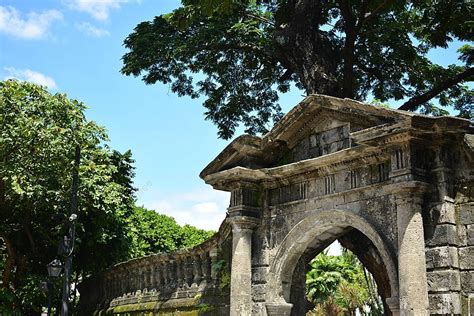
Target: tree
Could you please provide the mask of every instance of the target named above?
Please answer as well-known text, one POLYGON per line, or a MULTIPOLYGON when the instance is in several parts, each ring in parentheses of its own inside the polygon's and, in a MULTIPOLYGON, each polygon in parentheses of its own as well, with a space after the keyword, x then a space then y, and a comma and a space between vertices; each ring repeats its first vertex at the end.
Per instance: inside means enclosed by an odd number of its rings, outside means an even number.
POLYGON ((188 224, 181 227, 181 237, 180 248, 191 248, 202 243, 212 237, 216 233, 211 230, 205 230, 197 228, 188 224))
POLYGON ((343 253, 339 256, 330 256, 323 252, 316 256, 310 263, 310 268, 306 276, 307 298, 316 305, 313 314, 318 315, 342 315, 343 312, 350 315, 356 315, 356 310, 359 310, 364 315, 364 307, 370 307, 370 315, 380 315, 380 312, 372 300, 380 301, 379 297, 373 298, 367 281, 365 277, 364 268, 353 253, 343 248, 343 253))
POLYGON ((140 76, 148 84, 159 82, 170 85, 172 91, 180 96, 205 97, 206 118, 217 125, 219 137, 229 139, 241 122, 249 133, 266 132, 269 121, 276 121, 282 116, 277 94, 287 92, 292 82, 308 94, 317 93, 360 100, 364 100, 371 96, 383 102, 390 100, 404 100, 400 109, 439 115, 448 113, 437 105, 452 106, 464 117, 473 117, 474 90, 463 84, 474 79, 474 47, 468 43, 474 39, 474 30, 471 17, 474 13, 474 3, 461 0, 433 1, 347 0, 318 1, 308 0, 182 0, 182 6, 169 13, 155 17, 153 21, 139 23, 123 43, 129 50, 123 57, 122 74, 140 76), (458 50, 461 64, 454 64, 444 67, 430 60, 426 54, 433 48, 446 48, 454 39, 467 43, 458 50))
POLYGON ((106 144, 107 136, 103 128, 86 119, 83 112, 86 106, 75 100, 71 100, 62 94, 51 95, 46 89, 33 84, 9 80, 0 83, 0 269, 2 276, 0 287, 0 314, 16 314, 33 315, 40 314, 42 306, 46 306, 46 296, 39 290, 39 282, 46 280, 46 265, 56 257, 58 243, 67 231, 70 201, 71 179, 76 144, 80 145, 81 153, 78 220, 76 226, 76 239, 73 263, 73 282, 104 270, 117 262, 157 252, 165 252, 193 246, 208 239, 213 233, 187 225, 180 227, 173 218, 135 206, 134 169, 131 151, 123 153, 111 150, 106 144))
POLYGON ((85 106, 76 100, 71 100, 62 94, 52 95, 43 88, 33 84, 9 80, 0 83, 0 185, 0 265, 2 269, 2 282, 0 288, 0 312, 17 313, 29 315, 39 314, 41 306, 46 306, 46 297, 39 289, 39 282, 46 279, 46 264, 55 258, 59 241, 67 230, 74 151, 76 144, 80 145, 82 153, 80 171, 79 205, 76 244, 73 263, 73 280, 104 269, 109 265, 128 258, 128 240, 122 233, 126 228, 126 223, 119 215, 127 209, 133 199, 133 190, 127 185, 131 183, 130 174, 123 171, 130 167, 127 156, 112 152, 104 143, 107 139, 104 129, 86 119, 83 113, 85 106))
POLYGON ((169 252, 181 249, 193 247, 203 242, 211 237, 215 233, 212 231, 206 231, 190 225, 181 226, 177 224, 174 218, 142 207, 135 206, 132 213, 126 219, 128 228, 127 233, 132 242, 130 248, 130 257, 135 258, 156 253, 165 252, 169 252))

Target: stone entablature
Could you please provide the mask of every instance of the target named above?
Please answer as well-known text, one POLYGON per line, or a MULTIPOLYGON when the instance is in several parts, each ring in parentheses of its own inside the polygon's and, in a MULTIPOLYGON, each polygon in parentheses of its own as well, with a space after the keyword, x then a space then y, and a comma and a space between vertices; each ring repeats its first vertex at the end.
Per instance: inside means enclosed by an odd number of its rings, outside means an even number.
POLYGON ((388 315, 469 314, 474 315, 474 193, 474 129, 469 121, 450 117, 432 117, 376 107, 350 100, 316 95, 308 97, 285 116, 269 133, 262 137, 244 135, 234 140, 199 175, 216 189, 231 192, 227 218, 217 235, 210 241, 188 252, 142 258, 116 266, 106 273, 109 277, 105 299, 98 299, 101 308, 110 308, 117 314, 120 309, 147 300, 156 303, 153 308, 139 307, 135 310, 167 312, 176 311, 200 311, 195 307, 204 302, 220 307, 218 315, 301 315, 305 313, 304 280, 306 263, 335 239, 355 253, 375 278, 388 315), (226 260, 230 269, 230 292, 222 293, 215 284, 221 282, 207 272, 211 250, 219 254, 218 260, 226 260), (197 302, 191 298, 195 296, 213 298, 197 302), (128 281, 116 281, 117 276, 128 281))

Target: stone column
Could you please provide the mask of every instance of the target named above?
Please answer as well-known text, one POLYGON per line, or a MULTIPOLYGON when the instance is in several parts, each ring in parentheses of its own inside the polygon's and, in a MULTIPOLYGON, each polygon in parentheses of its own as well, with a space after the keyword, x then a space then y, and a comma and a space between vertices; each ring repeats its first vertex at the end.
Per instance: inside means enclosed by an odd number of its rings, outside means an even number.
POLYGON ((171 257, 167 264, 168 278, 167 287, 170 292, 173 292, 174 290, 175 283, 176 279, 175 272, 175 262, 171 257))
POLYGON ((213 285, 216 285, 218 280, 217 279, 217 271, 213 268, 215 265, 217 261, 217 257, 218 253, 216 248, 212 248, 209 252, 210 262, 211 260, 210 267, 210 271, 211 281, 213 285))
POLYGON ((155 289, 159 292, 163 291, 162 290, 163 284, 163 270, 161 262, 157 262, 155 265, 155 289))
POLYGON ((201 264, 202 278, 201 285, 206 286, 209 280, 210 276, 210 267, 208 253, 205 252, 200 254, 201 258, 201 264))
POLYGON ((201 275, 202 271, 201 267, 200 256, 198 255, 199 256, 194 256, 192 257, 193 267, 193 282, 192 286, 199 286, 202 277, 201 275))
POLYGON ((251 249, 252 235, 253 229, 258 225, 258 219, 252 217, 242 216, 235 216, 228 219, 232 226, 232 238, 233 246, 232 253, 231 276, 231 289, 230 312, 230 316, 250 316, 252 312, 251 283, 251 249))
POLYGON ((181 289, 183 286, 183 270, 182 265, 183 265, 182 261, 182 257, 180 255, 176 255, 176 275, 177 289, 181 289))
POLYGON ((184 262, 185 264, 185 286, 188 288, 192 286, 193 278, 194 280, 193 273, 193 263, 191 257, 187 256, 184 262))
POLYGON ((401 315, 429 315, 429 306, 426 269, 425 246, 422 212, 422 200, 421 196, 425 188, 422 183, 409 182, 396 184, 397 189, 392 191, 395 195, 397 211, 398 243, 399 286, 400 312, 401 315))

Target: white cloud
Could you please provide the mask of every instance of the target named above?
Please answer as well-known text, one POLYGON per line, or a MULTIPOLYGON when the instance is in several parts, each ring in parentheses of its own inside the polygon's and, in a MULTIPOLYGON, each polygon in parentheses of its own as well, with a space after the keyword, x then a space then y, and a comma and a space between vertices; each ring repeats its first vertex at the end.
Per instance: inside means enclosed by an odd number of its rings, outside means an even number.
POLYGON ((199 214, 214 214, 219 212, 219 205, 215 202, 202 202, 204 203, 200 203, 193 205, 193 211, 199 214))
POLYGON ((54 21, 61 20, 63 17, 62 13, 56 10, 47 10, 40 13, 33 12, 27 13, 25 18, 21 13, 13 7, 9 6, 8 7, 0 6, 0 32, 6 33, 15 37, 26 39, 40 39, 46 37, 49 33, 49 28, 54 21))
POLYGON ((129 2, 129 0, 67 0, 66 2, 68 6, 72 9, 90 14, 94 18, 98 20, 107 20, 109 16, 110 11, 115 9, 115 10, 120 8, 122 4, 129 2))
POLYGON ((153 209, 162 214, 166 214, 175 218, 179 225, 189 224, 207 230, 217 230, 225 217, 229 201, 229 193, 215 190, 208 187, 203 187, 187 192, 182 192, 171 195, 162 196, 148 202, 144 202, 144 206, 150 209, 153 209))
POLYGON ((99 38, 102 37, 111 35, 109 34, 111 33, 107 30, 96 27, 87 22, 83 22, 76 25, 79 30, 87 34, 88 35, 99 38))
POLYGON ((16 69, 12 67, 6 67, 3 69, 7 72, 7 76, 4 77, 4 79, 17 79, 22 81, 26 81, 45 86, 51 89, 57 89, 57 85, 54 79, 41 73, 28 69, 16 69))

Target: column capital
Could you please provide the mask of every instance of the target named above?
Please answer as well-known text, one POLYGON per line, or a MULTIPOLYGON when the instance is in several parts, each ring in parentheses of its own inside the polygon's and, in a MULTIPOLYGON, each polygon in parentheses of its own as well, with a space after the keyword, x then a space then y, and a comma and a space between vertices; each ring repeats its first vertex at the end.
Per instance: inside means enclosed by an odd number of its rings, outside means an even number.
POLYGON ((232 230, 235 231, 249 230, 253 231, 258 225, 261 221, 257 218, 248 216, 235 216, 231 217, 228 217, 226 221, 232 226, 232 230))

